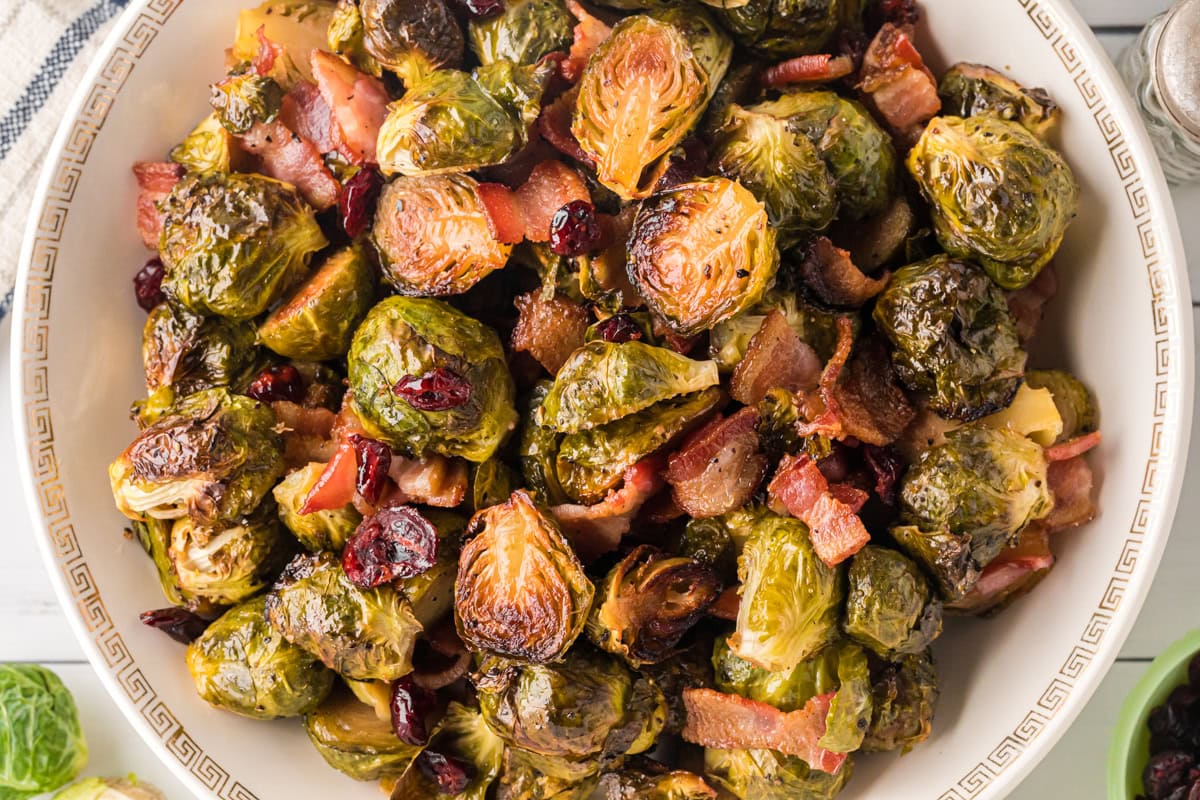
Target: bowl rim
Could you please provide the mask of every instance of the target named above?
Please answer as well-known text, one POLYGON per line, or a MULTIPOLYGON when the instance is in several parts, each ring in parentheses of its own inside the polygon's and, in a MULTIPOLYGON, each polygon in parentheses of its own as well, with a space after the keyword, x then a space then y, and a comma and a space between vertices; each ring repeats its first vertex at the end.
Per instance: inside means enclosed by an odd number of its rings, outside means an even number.
MULTIPOLYGON (((1113 65, 1070 0, 1005 0, 1018 4, 1059 57, 1095 117, 1125 183, 1126 192, 1141 238, 1152 290, 1157 364, 1154 435, 1141 504, 1108 588, 1066 662, 1021 724, 941 794, 939 800, 1005 796, 1037 765, 1074 721, 1107 672, 1137 618, 1169 536, 1184 477, 1194 394, 1192 310, 1185 255, 1171 196, 1147 132, 1113 65)), ((46 383, 35 362, 46 359, 47 335, 37 322, 49 317, 49 299, 32 286, 33 259, 55 179, 64 168, 66 147, 94 90, 108 89, 114 102, 124 81, 120 70, 132 70, 155 36, 129 41, 137 22, 159 29, 185 0, 133 0, 120 16, 81 80, 53 139, 36 186, 19 260, 11 349, 13 423, 22 483, 39 549, 72 630, 110 696, 152 750, 192 792, 202 797, 253 798, 254 794, 209 757, 190 769, 121 684, 86 621, 68 579, 65 557, 53 548, 50 510, 65 498, 44 498, 34 458, 49 443, 40 423, 51 429, 46 383), (122 43, 129 43, 136 52, 125 52, 115 80, 105 74, 122 43)), ((111 103, 101 109, 86 109, 104 120, 111 103)))

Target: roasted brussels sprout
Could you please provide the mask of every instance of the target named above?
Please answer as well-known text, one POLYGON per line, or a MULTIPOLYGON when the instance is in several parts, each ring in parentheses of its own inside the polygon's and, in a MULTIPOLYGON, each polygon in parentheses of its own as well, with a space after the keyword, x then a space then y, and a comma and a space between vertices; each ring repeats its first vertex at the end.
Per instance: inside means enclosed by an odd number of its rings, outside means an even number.
POLYGON ((181 595, 188 604, 207 603, 217 606, 233 605, 252 596, 265 588, 287 559, 288 551, 285 535, 273 509, 263 508, 253 516, 241 519, 231 525, 214 528, 199 527, 186 517, 175 521, 171 530, 168 554, 181 595))
POLYGON ((719 11, 720 18, 738 42, 759 56, 770 59, 779 59, 819 52, 828 45, 839 25, 842 8, 854 0, 750 0, 740 5, 732 3, 719 11))
POLYGON ((232 134, 245 134, 254 124, 270 122, 277 118, 281 108, 284 92, 276 81, 253 70, 249 70, 243 73, 232 75, 210 87, 210 103, 221 125, 232 134))
POLYGON ((457 513, 428 508, 424 508, 421 513, 436 528, 438 537, 437 559, 433 566, 420 574, 397 581, 395 585, 404 595, 412 607, 413 614, 426 630, 432 630, 436 624, 453 611, 455 582, 458 565, 461 540, 468 521, 457 513))
POLYGON ((360 245, 352 244, 328 257, 292 294, 280 307, 273 311, 258 329, 258 339, 268 348, 286 358, 311 361, 322 361, 341 357, 348 351, 355 329, 375 302, 376 282, 374 271, 360 245))
POLYGON ((923 652, 940 633, 942 626, 942 604, 934 595, 926 579, 916 564, 898 551, 869 544, 855 555, 848 572, 848 585, 844 631, 852 638, 882 657, 891 659, 899 655, 923 652))
POLYGON ((678 539, 672 549, 680 555, 690 558, 713 569, 722 582, 730 585, 735 583, 738 549, 728 529, 720 517, 701 519, 689 519, 683 529, 679 532, 678 539))
POLYGON ((612 422, 651 407, 662 401, 707 389, 718 384, 719 376, 715 363, 695 361, 670 350, 636 341, 617 343, 598 340, 589 343, 572 354, 559 371, 554 382, 534 415, 538 423, 558 432, 573 434, 612 422))
POLYGON ((403 75, 412 68, 413 60, 419 59, 434 67, 455 66, 461 61, 464 47, 463 33, 445 0, 361 0, 360 5, 365 50, 380 64, 403 75))
POLYGON ((897 374, 911 389, 928 392, 930 408, 943 416, 968 422, 1007 407, 1019 387, 1026 358, 1002 292, 974 265, 942 255, 900 268, 878 298, 873 315, 879 330, 891 341, 897 374))
POLYGON ((330 766, 356 780, 376 780, 385 776, 403 774, 423 748, 407 744, 400 740, 393 731, 390 715, 379 716, 375 708, 360 701, 355 694, 343 685, 332 692, 326 700, 305 715, 305 727, 310 740, 321 755, 330 766))
POLYGON ((1057 441, 1063 441, 1098 430, 1099 424, 1098 406, 1091 392, 1079 379, 1064 370, 1031 370, 1025 374, 1026 385, 1038 389, 1047 389, 1051 394, 1056 408, 1062 421, 1062 429, 1057 441))
POLYGON ((685 34, 673 25, 641 14, 621 20, 591 57, 579 82, 579 91, 571 129, 583 151, 594 160, 600 182, 626 200, 649 196, 668 166, 668 156, 698 121, 711 91, 707 68, 713 64, 695 53, 685 34))
POLYGON ((640 206, 629 241, 628 277, 652 311, 676 333, 687 336, 696 334, 755 306, 772 282, 779 264, 776 236, 764 207, 748 189, 735 181, 718 177, 675 186, 651 197, 640 206))
POLYGON ((851 776, 853 765, 852 759, 847 759, 839 772, 835 775, 810 768, 803 760, 771 750, 723 750, 708 748, 705 752, 705 774, 713 783, 741 800, 831 800, 842 790, 851 776))
POLYGON ((542 110, 542 98, 557 71, 556 63, 552 61, 540 62, 530 65, 520 65, 508 60, 503 60, 479 66, 473 73, 474 79, 484 90, 502 104, 515 119, 516 145, 514 155, 528 144, 530 133, 542 110))
POLYGON ((511 253, 511 246, 497 242, 491 234, 481 205, 476 194, 477 183, 467 175, 400 177, 389 183, 381 195, 371 236, 379 253, 384 279, 402 294, 419 295, 447 295, 463 293, 489 274, 505 266, 511 253))
POLYGON ((747 313, 718 324, 711 329, 709 337, 709 353, 723 372, 732 371, 745 357, 750 341, 761 327, 764 320, 771 311, 780 310, 789 325, 805 343, 809 344, 823 361, 828 361, 835 351, 837 338, 837 319, 845 315, 816 306, 793 293, 776 288, 768 291, 761 301, 747 313))
POLYGON ((1061 117, 1060 109, 1043 89, 1027 89, 999 71, 985 66, 963 62, 952 66, 943 76, 938 89, 942 102, 942 110, 945 115, 960 117, 990 116, 1018 122, 1032 133, 1044 139, 1061 117))
POLYGON ((562 435, 538 421, 540 408, 553 385, 549 380, 541 380, 531 390, 522 415, 522 425, 519 452, 522 476, 528 491, 539 503, 549 506, 566 503, 570 501, 557 478, 557 456, 562 435))
POLYGON ((263 595, 234 607, 209 626, 205 632, 187 648, 187 664, 199 696, 213 706, 254 719, 269 719, 299 716, 318 706, 331 690, 335 675, 309 653, 280 636, 268 625, 264 608, 266 600, 263 595))
POLYGON ((109 468, 109 476, 118 509, 132 520, 189 518, 200 525, 214 525, 224 522, 232 522, 252 513, 284 472, 281 437, 275 432, 276 418, 268 407, 247 397, 232 395, 223 389, 210 389, 190 395, 177 403, 164 418, 146 428, 109 468))
POLYGON ((471 502, 473 511, 479 511, 506 501, 519 484, 519 477, 512 468, 497 458, 493 458, 472 467, 471 475, 471 502))
POLYGON ((413 646, 422 629, 405 597, 389 585, 361 590, 349 581, 336 556, 327 553, 297 556, 285 569, 279 581, 266 597, 266 616, 272 626, 283 638, 310 653, 345 677, 360 680, 393 680, 411 672, 413 646))
POLYGON ((874 671, 872 693, 872 718, 863 743, 863 751, 870 752, 901 750, 906 753, 929 736, 939 693, 936 668, 931 653, 926 653, 905 656, 895 662, 886 663, 874 671))
MULTIPOLYGON (((473 769, 466 787, 455 795, 463 800, 485 800, 491 785, 500 772, 504 754, 504 741, 489 728, 479 711, 452 701, 431 737, 428 749, 442 755, 458 759, 473 769)), ((392 800, 425 800, 444 793, 439 786, 429 779, 419 767, 407 771, 392 794, 392 800)))
POLYGON ((221 614, 221 609, 216 605, 196 599, 190 602, 184 598, 169 555, 172 521, 149 518, 146 522, 134 521, 132 527, 135 538, 155 566, 164 597, 171 605, 181 607, 204 618, 212 618, 221 614))
POLYGON ((338 0, 337 5, 329 22, 326 33, 327 46, 330 51, 346 59, 359 70, 377 77, 382 76, 382 65, 366 50, 364 25, 358 0, 338 0))
POLYGON ((186 168, 189 172, 200 175, 229 172, 238 158, 238 153, 232 136, 224 127, 215 112, 199 123, 187 137, 170 152, 170 159, 186 168))
POLYGON ((908 168, 931 206, 935 231, 942 247, 951 255, 978 260, 990 277, 1004 289, 1017 289, 1028 285, 1054 256, 1077 209, 1079 186, 1063 157, 1016 122, 982 115, 970 118, 940 117, 933 119, 907 158, 908 168))
POLYGON ((735 631, 728 643, 735 654, 758 667, 773 671, 790 669, 836 638, 840 607, 845 595, 844 571, 827 567, 813 552, 807 527, 795 518, 780 516, 765 510, 757 509, 737 513, 742 519, 735 520, 734 526, 748 526, 750 532, 739 557, 738 574, 741 584, 741 599, 735 631))
POLYGON ((710 99, 723 79, 731 63, 734 45, 730 37, 709 12, 700 6, 681 4, 676 4, 648 11, 647 16, 675 27, 686 39, 708 80, 708 93, 705 100, 710 99))
POLYGON ((576 760, 545 756, 516 747, 506 747, 502 759, 502 767, 496 800, 592 800, 592 794, 599 782, 599 774, 603 766, 600 758, 576 760))
POLYGON ((1049 447, 1059 438, 1063 429, 1063 421, 1050 390, 1032 388, 1026 380, 1018 389, 1011 403, 1007 408, 978 420, 979 425, 992 428, 1009 430, 1031 439, 1042 447, 1049 447))
POLYGON ((687 713, 682 694, 686 688, 714 688, 712 661, 713 638, 702 630, 701 635, 690 637, 693 641, 687 647, 679 650, 668 660, 660 663, 643 665, 639 671, 654 681, 664 693, 667 705, 667 715, 663 733, 671 735, 679 735, 686 724, 687 713))
POLYGON ((327 245, 313 211, 290 185, 255 174, 213 174, 206 176, 190 176, 179 182, 162 203, 163 219, 159 248, 166 270, 162 291, 196 313, 246 320, 258 315, 305 275, 310 255, 327 245))
POLYGON ((311 463, 291 473, 272 490, 280 519, 305 549, 314 553, 326 550, 340 552, 361 521, 361 515, 351 506, 302 514, 300 510, 304 505, 309 494, 324 471, 325 464, 311 463))
POLYGON ((559 660, 583 630, 595 591, 570 545, 552 519, 542 514, 525 491, 519 489, 503 504, 484 509, 471 520, 460 558, 455 590, 455 617, 460 638, 472 648, 530 662, 547 662, 559 660))
POLYGON ((668 771, 666 767, 648 760, 644 764, 628 765, 618 771, 605 773, 601 776, 595 796, 600 800, 717 800, 717 792, 699 776, 683 770, 668 771))
POLYGON ((443 302, 431 299, 391 297, 374 306, 356 333, 348 357, 350 386, 357 411, 394 448, 418 456, 427 451, 481 462, 490 458, 515 424, 514 385, 507 368, 503 349, 496 332, 443 302), (406 390, 405 381, 421 383, 424 376, 434 376, 427 382, 453 384, 454 391, 439 392, 437 387, 414 395, 406 390))
POLYGON ((148 316, 143 331, 142 354, 148 394, 168 387, 176 396, 183 396, 207 389, 222 387, 238 388, 245 386, 264 364, 256 347, 254 327, 249 324, 216 317, 205 318, 169 301, 158 305, 148 316))
POLYGON ((469 23, 468 32, 471 48, 482 64, 505 61, 526 65, 533 64, 552 52, 567 52, 575 39, 573 35, 576 20, 561 0, 507 0, 503 12, 495 16, 473 20, 469 23))

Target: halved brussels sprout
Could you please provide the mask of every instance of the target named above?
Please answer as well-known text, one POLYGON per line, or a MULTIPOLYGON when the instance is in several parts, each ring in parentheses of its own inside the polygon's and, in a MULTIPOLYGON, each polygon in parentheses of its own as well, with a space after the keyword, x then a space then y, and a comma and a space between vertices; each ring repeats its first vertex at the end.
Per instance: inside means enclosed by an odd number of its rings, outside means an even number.
POLYGON ((486 216, 476 194, 477 183, 467 175, 399 177, 385 187, 379 201, 371 236, 380 256, 384 279, 402 294, 419 295, 447 295, 463 293, 489 274, 505 266, 513 247, 499 242, 491 235, 486 216))
POLYGON ((723 750, 707 748, 705 752, 705 774, 712 782, 740 800, 831 800, 844 788, 853 771, 853 759, 847 759, 839 772, 835 775, 810 768, 802 759, 784 755, 772 750, 723 750))
POLYGON ((171 605, 181 607, 207 619, 216 617, 222 612, 219 606, 198 599, 190 602, 183 597, 169 553, 172 522, 150 518, 145 522, 133 521, 132 528, 135 538, 154 564, 164 597, 171 605))
POLYGON ((709 12, 701 6, 679 3, 648 11, 647 16, 675 27, 686 39, 708 80, 708 93, 706 100, 711 98, 723 79, 732 61, 734 45, 730 37, 709 12))
POLYGON ((938 117, 932 120, 907 159, 908 168, 932 208, 934 227, 940 244, 951 255, 978 260, 990 277, 1004 289, 1017 289, 1028 285, 1054 256, 1077 209, 1079 186, 1063 157, 1016 122, 985 116, 972 118, 938 117))
POLYGON ((482 64, 505 61, 526 65, 535 63, 551 52, 567 52, 573 43, 576 20, 561 0, 507 0, 500 15, 471 20, 468 27, 471 49, 482 64))
POLYGON ((551 506, 567 503, 569 500, 557 476, 557 456, 562 435, 538 422, 539 410, 552 386, 551 381, 543 380, 537 383, 531 391, 522 416, 522 427, 519 448, 522 476, 529 492, 540 504, 551 506))
POLYGON ((462 549, 455 589, 455 620, 460 637, 470 648, 532 662, 549 662, 559 660, 583 630, 595 592, 571 546, 552 519, 541 513, 525 490, 518 490, 503 504, 484 509, 471 520, 467 534, 470 538, 462 549))
POLYGON ((360 5, 366 51, 378 62, 389 69, 404 75, 411 69, 414 59, 422 60, 434 67, 457 66, 463 57, 464 43, 463 34, 448 4, 442 0, 361 0, 360 5))
POLYGON ((878 297, 873 315, 877 326, 895 348, 892 357, 899 377, 912 389, 929 393, 929 406, 942 416, 967 421, 978 419, 1008 406, 1021 382, 1026 355, 1021 346, 1003 294, 975 265, 942 255, 898 269, 882 294, 878 297))
POLYGON ((278 582, 266 597, 266 616, 272 627, 287 640, 311 653, 340 674, 350 679, 391 681, 408 674, 412 668, 411 657, 416 640, 422 629, 405 597, 389 585, 363 590, 351 584, 335 555, 326 553, 297 556, 285 569, 278 582))
POLYGON ((855 555, 848 572, 848 587, 844 627, 845 633, 883 658, 894 658, 899 655, 923 652, 942 631, 942 604, 934 595, 925 577, 915 563, 897 551, 869 544, 855 555))
POLYGON ((309 653, 280 636, 268 625, 264 609, 265 597, 259 596, 232 608, 214 622, 187 649, 187 664, 199 696, 212 705, 243 716, 260 719, 300 716, 320 704, 332 688, 336 676, 309 653))
POLYGON ((579 92, 571 129, 583 151, 594 160, 600 182, 626 200, 649 196, 667 167, 669 155, 700 118, 711 90, 707 69, 712 63, 697 56, 684 33, 674 26, 641 14, 621 20, 590 58, 578 85, 579 92))
POLYGON ((252 513, 284 472, 281 437, 275 431, 276 417, 268 407, 247 397, 232 395, 223 389, 210 389, 187 396, 176 404, 166 416, 145 429, 108 469, 117 508, 132 520, 175 519, 188 516, 201 526, 232 522, 252 513))
POLYGON ((258 329, 259 340, 271 350, 285 357, 297 360, 322 361, 342 357, 348 350, 355 330, 375 301, 376 287, 375 272, 360 245, 353 244, 330 255, 285 302, 271 313, 258 329))
POLYGON ((828 361, 833 355, 838 337, 837 320, 845 315, 815 305, 791 292, 776 288, 767 292, 759 303, 747 313, 715 325, 710 332, 709 353, 722 371, 732 371, 745 357, 750 341, 761 327, 764 320, 771 311, 778 310, 783 313, 789 325, 805 343, 809 344, 823 361, 828 361))
POLYGON ((1044 138, 1057 123, 1061 115, 1059 108, 1043 89, 1027 89, 1002 73, 987 66, 962 62, 951 67, 943 76, 937 90, 943 102, 942 110, 945 115, 961 117, 989 116, 1018 122, 1035 135, 1044 138))
POLYGON ((693 360, 670 350, 636 341, 618 343, 596 340, 575 351, 561 368, 534 416, 538 423, 558 432, 573 434, 618 420, 675 397, 701 391, 718 384, 719 376, 714 362, 693 360))
POLYGON ((326 33, 327 44, 330 51, 347 59, 359 70, 377 77, 382 76, 382 65, 366 50, 364 22, 358 0, 339 0, 330 20, 326 33))
POLYGON ((999 429, 1006 429, 1027 437, 1043 447, 1050 447, 1060 436, 1063 429, 1063 421, 1050 390, 1031 387, 1027 380, 1018 389, 1011 404, 1007 408, 978 420, 978 425, 999 429))
POLYGON ((915 525, 896 525, 889 530, 890 535, 902 550, 921 565, 937 584, 939 591, 946 602, 951 603, 962 599, 972 590, 980 578, 983 566, 972 556, 971 539, 968 535, 956 534, 944 528, 925 530, 915 525))
POLYGON ((375 708, 360 701, 351 690, 342 685, 334 690, 325 701, 305 715, 305 729, 312 744, 330 766, 356 780, 376 780, 389 775, 402 775, 424 748, 407 744, 400 740, 393 730, 390 715, 380 717, 375 708))
POLYGON ((300 512, 314 486, 324 471, 325 465, 320 463, 310 463, 286 476, 272 491, 278 507, 278 514, 283 523, 307 551, 315 553, 326 550, 340 552, 363 518, 351 504, 342 508, 318 511, 306 514, 300 512))
POLYGON ((514 470, 498 458, 492 458, 473 467, 471 473, 471 502, 473 511, 479 511, 506 501, 519 485, 519 477, 514 470))
POLYGON ((623 766, 619 771, 607 772, 601 776, 596 793, 598 800, 717 800, 717 792, 699 776, 684 770, 670 770, 657 762, 643 759, 640 763, 623 766))
MULTIPOLYGON (((485 800, 489 789, 500 772, 504 754, 504 741, 489 728, 479 710, 452 701, 431 737, 428 749, 439 754, 459 759, 473 769, 467 787, 454 795, 462 800, 485 800)), ((391 796, 391 800, 426 800, 445 793, 419 768, 410 768, 399 782, 391 796)))
POLYGON ((778 60, 794 56, 821 52, 829 43, 838 27, 843 6, 850 5, 853 0, 750 0, 743 3, 730 3, 722 9, 718 6, 720 18, 739 43, 761 57, 778 60))
POLYGON ((200 602, 220 606, 233 605, 254 595, 266 587, 289 556, 284 534, 273 509, 266 508, 233 524, 213 529, 196 526, 189 518, 177 519, 172 526, 168 554, 182 597, 190 603, 200 602))
POLYGON ((194 312, 243 320, 259 315, 305 275, 310 256, 328 244, 311 209, 292 186, 260 175, 235 173, 185 177, 162 202, 163 225, 158 248, 166 269, 162 291, 194 312))
POLYGON ((749 190, 737 182, 719 177, 681 184, 652 196, 640 206, 629 241, 628 277, 652 311, 676 333, 687 336, 696 334, 755 306, 772 282, 779 264, 775 230, 770 226, 766 209, 749 190))
POLYGON ((552 61, 540 62, 530 65, 520 65, 511 61, 504 60, 478 66, 472 74, 477 83, 488 93, 503 105, 516 121, 517 142, 513 154, 520 152, 529 141, 529 135, 542 110, 542 98, 557 72, 557 64, 552 61))
POLYGON ((216 317, 205 318, 169 301, 160 304, 151 311, 143 328, 142 355, 148 393, 152 394, 163 388, 170 388, 176 395, 183 396, 207 389, 222 387, 238 388, 246 385, 265 363, 256 347, 254 327, 249 324, 216 317))
POLYGON ((374 306, 356 333, 348 357, 349 382, 356 408, 365 421, 377 428, 377 434, 395 448, 416 456, 429 452, 481 462, 491 457, 515 424, 514 385, 496 332, 443 302, 431 299, 391 297, 374 306), (450 373, 459 389, 465 383, 466 401, 456 405, 462 394, 431 406, 396 390, 405 380, 450 373))
POLYGON ((930 652, 902 657, 899 661, 886 663, 873 672, 872 703, 872 719, 863 743, 863 751, 870 752, 901 750, 906 753, 929 736, 936 705, 940 694, 935 663, 930 652))
POLYGON ((215 112, 199 123, 185 139, 170 152, 170 159, 186 168, 191 173, 202 175, 230 172, 235 161, 240 160, 240 153, 230 133, 226 130, 215 112))
POLYGON ((1050 391, 1062 422, 1062 430, 1057 441, 1062 441, 1099 430, 1099 417, 1098 406, 1090 390, 1072 374, 1062 370, 1031 370, 1025 374, 1026 385, 1036 389, 1043 388, 1050 391))
POLYGON ((266 123, 278 118, 285 92, 276 81, 252 70, 230 76, 210 87, 210 103, 221 125, 231 134, 245 134, 255 123, 266 123))

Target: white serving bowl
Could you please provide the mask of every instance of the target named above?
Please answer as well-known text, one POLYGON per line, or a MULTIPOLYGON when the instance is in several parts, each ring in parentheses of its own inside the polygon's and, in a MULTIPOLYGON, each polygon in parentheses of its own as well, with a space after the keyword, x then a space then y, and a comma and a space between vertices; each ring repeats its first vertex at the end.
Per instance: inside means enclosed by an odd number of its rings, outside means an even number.
MULTIPOLYGON (((1083 186, 1080 210, 1057 261, 1063 284, 1041 338, 1053 363, 1068 364, 1094 388, 1102 402, 1104 445, 1093 457, 1098 476, 1100 518, 1058 538, 1058 566, 1034 592, 993 621, 957 620, 937 644, 944 690, 931 739, 907 756, 863 757, 844 797, 926 800, 1004 797, 1053 745, 1095 690, 1133 624, 1166 542, 1183 476, 1192 407, 1192 326, 1185 263, 1171 202, 1147 138, 1112 67, 1085 24, 1065 0, 924 0, 923 43, 935 68, 966 59, 1006 69, 1022 82, 1044 86, 1065 109, 1060 144, 1083 186)), ((256 723, 208 708, 193 692, 179 645, 138 623, 138 612, 164 604, 152 565, 122 533, 126 523, 113 507, 105 467, 134 435, 128 404, 141 393, 140 332, 144 315, 133 302, 129 278, 147 256, 134 229, 134 159, 160 160, 205 111, 206 85, 222 72, 222 51, 231 41, 236 12, 254 0, 142 0, 132 3, 84 81, 50 152, 36 195, 20 270, 13 340, 15 426, 36 536, 74 630, 112 696, 143 737, 198 796, 228 798, 379 797, 376 786, 354 784, 323 764, 296 722, 256 723)))

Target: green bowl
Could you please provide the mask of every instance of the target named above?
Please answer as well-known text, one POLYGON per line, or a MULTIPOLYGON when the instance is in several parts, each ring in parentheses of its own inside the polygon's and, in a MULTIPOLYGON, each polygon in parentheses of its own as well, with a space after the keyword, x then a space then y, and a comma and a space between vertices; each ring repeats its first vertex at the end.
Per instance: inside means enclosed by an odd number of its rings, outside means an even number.
POLYGON ((1147 723, 1150 712, 1164 701, 1175 687, 1187 683, 1187 667, 1193 656, 1200 652, 1200 630, 1194 630, 1171 645, 1154 660, 1125 701, 1115 725, 1109 751, 1107 769, 1108 800, 1131 800, 1142 793, 1141 775, 1149 756, 1149 734, 1147 723))

